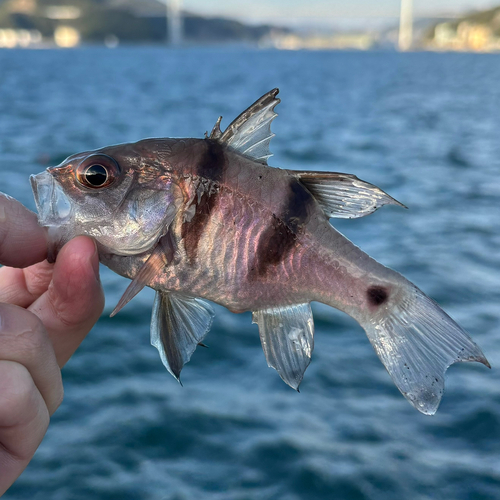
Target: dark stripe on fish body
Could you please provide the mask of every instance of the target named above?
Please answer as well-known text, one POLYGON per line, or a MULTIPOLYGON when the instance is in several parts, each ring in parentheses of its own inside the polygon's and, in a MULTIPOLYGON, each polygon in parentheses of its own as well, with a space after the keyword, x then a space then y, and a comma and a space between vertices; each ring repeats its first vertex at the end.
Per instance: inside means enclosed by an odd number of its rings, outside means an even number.
POLYGON ((207 146, 195 170, 195 175, 201 178, 205 178, 217 183, 222 182, 226 166, 226 162, 223 148, 219 142, 211 139, 205 139, 203 143, 207 146))
POLYGON ((295 245, 296 237, 293 231, 289 228, 277 217, 273 214, 272 220, 269 226, 261 234, 258 245, 254 264, 252 269, 257 275, 262 276, 266 274, 269 266, 279 264, 283 259, 295 245))
POLYGON ((203 142, 207 145, 205 151, 195 169, 195 174, 200 180, 207 179, 210 181, 209 185, 198 201, 198 196, 196 193, 192 203, 195 203, 195 211, 194 215, 190 221, 185 221, 182 226, 181 233, 188 259, 192 262, 196 259, 198 247, 199 243, 213 211, 217 205, 219 193, 219 183, 222 181, 226 167, 226 161, 222 146, 216 141, 207 139, 203 142))
POLYGON ((312 196, 307 189, 295 178, 290 179, 290 191, 287 204, 284 209, 284 217, 285 223, 294 230, 297 230, 302 225, 307 222, 310 206, 315 202, 312 196))
POLYGON ((315 202, 312 196, 296 178, 292 177, 290 180, 286 201, 284 205, 280 216, 273 215, 272 219, 268 227, 261 234, 257 248, 253 270, 258 276, 262 276, 267 273, 269 266, 277 265, 284 260, 295 246, 297 238, 308 219, 309 211, 309 207, 315 202))

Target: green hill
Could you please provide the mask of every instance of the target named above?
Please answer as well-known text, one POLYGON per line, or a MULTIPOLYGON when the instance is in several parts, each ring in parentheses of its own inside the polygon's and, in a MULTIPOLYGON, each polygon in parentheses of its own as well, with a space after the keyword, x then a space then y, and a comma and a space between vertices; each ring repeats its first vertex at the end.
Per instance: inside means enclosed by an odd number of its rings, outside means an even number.
MULTIPOLYGON (((135 43, 162 43, 167 39, 166 5, 156 0, 0 0, 0 28, 35 30, 39 31, 45 39, 51 39, 57 27, 62 25, 74 28, 79 31, 82 42, 101 43, 112 34, 122 42, 135 43)), ((188 43, 208 43, 241 42, 255 43, 272 31, 288 31, 267 26, 249 26, 234 20, 219 18, 206 18, 184 12, 183 19, 184 40, 188 43)))

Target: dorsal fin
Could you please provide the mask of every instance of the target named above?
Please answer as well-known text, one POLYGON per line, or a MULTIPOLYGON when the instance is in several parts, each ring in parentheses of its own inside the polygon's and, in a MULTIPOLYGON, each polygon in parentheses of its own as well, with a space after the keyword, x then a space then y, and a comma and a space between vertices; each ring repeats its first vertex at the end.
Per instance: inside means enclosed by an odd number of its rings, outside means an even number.
POLYGON ((367 182, 360 180, 355 175, 331 172, 300 172, 289 170, 288 172, 298 177, 316 199, 328 217, 343 218, 356 218, 368 215, 384 205, 391 204, 407 207, 393 198, 376 186, 367 182))
POLYGON ((276 88, 265 94, 242 113, 221 133, 219 126, 220 122, 219 118, 210 135, 210 138, 219 140, 223 144, 229 146, 244 155, 249 156, 263 164, 267 164, 267 160, 272 154, 269 149, 269 145, 270 141, 274 135, 271 131, 271 123, 278 114, 274 112, 274 108, 281 100, 276 97, 280 89, 276 88))

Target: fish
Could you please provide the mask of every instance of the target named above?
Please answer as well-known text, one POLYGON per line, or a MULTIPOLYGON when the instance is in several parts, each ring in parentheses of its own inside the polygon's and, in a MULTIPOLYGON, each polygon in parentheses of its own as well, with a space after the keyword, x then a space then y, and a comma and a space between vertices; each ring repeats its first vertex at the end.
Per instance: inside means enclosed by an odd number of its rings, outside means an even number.
POLYGON ((269 166, 272 121, 277 115, 278 89, 272 89, 257 100, 222 131, 220 117, 205 138, 153 138, 78 153, 30 178, 41 225, 49 228, 49 259, 53 261, 62 245, 77 235, 87 235, 95 239, 101 263, 131 281, 112 313, 112 317, 146 286, 156 290, 151 319, 151 344, 157 348, 164 366, 179 382, 182 369, 209 331, 215 314, 210 302, 218 303, 235 313, 251 311, 268 365, 276 370, 285 383, 297 391, 312 357, 314 345, 314 324, 310 303, 316 300, 346 313, 359 323, 399 391, 420 413, 434 415, 443 396, 445 372, 455 362, 478 362, 490 367, 485 355, 471 337, 432 300, 402 275, 371 258, 332 226, 330 218, 352 219, 366 216, 386 205, 405 206, 374 185, 348 173, 287 170, 269 166))

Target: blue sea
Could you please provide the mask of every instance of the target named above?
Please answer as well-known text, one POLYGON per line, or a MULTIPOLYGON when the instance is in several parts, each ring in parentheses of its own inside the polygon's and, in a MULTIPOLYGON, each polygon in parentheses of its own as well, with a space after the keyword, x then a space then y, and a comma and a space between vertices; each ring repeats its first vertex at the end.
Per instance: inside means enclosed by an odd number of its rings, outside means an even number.
POLYGON ((102 267, 102 278, 107 300, 104 315, 63 370, 65 398, 32 462, 4 498, 11 500, 437 500, 496 500, 500 498, 500 80, 500 55, 368 52, 296 52, 260 51, 243 48, 123 48, 114 49, 86 48, 74 50, 0 51, 0 189, 35 209, 27 176, 57 164, 71 153, 149 137, 202 137, 222 114, 224 126, 262 94, 275 87, 280 87, 279 117, 274 121, 271 165, 291 169, 329 170, 350 173, 377 185, 408 206, 409 210, 391 206, 358 220, 331 220, 337 228, 374 258, 405 275, 444 307, 480 344, 493 367, 491 371, 476 363, 455 364, 448 372, 446 392, 436 416, 424 416, 412 408, 394 386, 359 325, 342 313, 321 304, 313 304, 316 328, 315 350, 299 394, 288 387, 266 363, 250 313, 235 315, 217 305, 214 325, 206 340, 210 349, 198 349, 183 371, 183 388, 168 374, 148 339, 153 293, 146 289, 112 320, 108 317, 129 282, 102 267))

